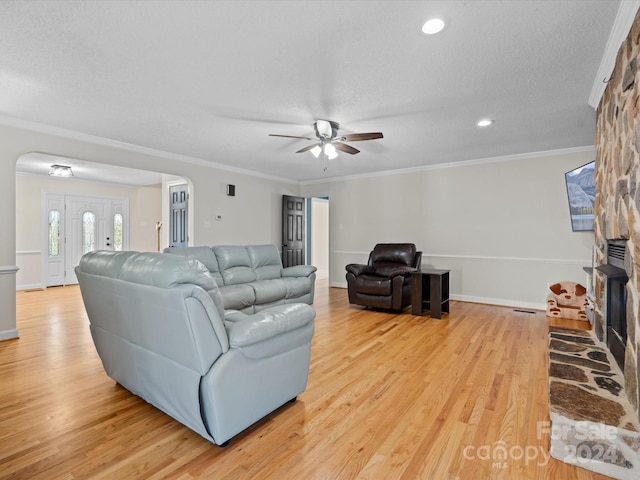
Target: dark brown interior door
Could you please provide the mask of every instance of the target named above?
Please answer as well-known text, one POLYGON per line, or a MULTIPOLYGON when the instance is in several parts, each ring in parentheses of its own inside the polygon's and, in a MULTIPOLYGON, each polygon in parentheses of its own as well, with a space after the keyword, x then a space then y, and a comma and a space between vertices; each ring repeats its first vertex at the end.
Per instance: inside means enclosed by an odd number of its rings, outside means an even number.
POLYGON ((305 207, 305 198, 292 196, 283 195, 282 204, 282 258, 283 266, 286 267, 305 264, 305 226, 306 214, 305 207))

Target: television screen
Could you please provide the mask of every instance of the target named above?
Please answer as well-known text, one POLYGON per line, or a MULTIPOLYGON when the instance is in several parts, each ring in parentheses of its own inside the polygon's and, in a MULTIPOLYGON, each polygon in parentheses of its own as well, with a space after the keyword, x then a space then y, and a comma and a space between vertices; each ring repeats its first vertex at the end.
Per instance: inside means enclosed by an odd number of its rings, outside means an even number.
POLYGON ((570 212, 572 228, 573 231, 590 231, 594 230, 594 218, 595 182, 595 161, 587 164, 567 172, 565 176, 570 212))

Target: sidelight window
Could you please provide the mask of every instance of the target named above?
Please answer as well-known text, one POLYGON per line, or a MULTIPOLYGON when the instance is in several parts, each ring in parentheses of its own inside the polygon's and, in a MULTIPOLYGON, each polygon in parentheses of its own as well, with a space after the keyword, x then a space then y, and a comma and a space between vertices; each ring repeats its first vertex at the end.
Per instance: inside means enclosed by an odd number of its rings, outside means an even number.
POLYGON ((122 251, 123 247, 123 216, 119 213, 114 215, 113 222, 114 241, 113 244, 115 251, 122 251))
POLYGON ((57 210, 50 210, 48 218, 48 252, 49 256, 54 257, 60 256, 60 212, 57 210))
POLYGON ((92 211, 88 211, 83 214, 82 219, 82 247, 83 255, 91 251, 95 250, 95 215, 92 211))

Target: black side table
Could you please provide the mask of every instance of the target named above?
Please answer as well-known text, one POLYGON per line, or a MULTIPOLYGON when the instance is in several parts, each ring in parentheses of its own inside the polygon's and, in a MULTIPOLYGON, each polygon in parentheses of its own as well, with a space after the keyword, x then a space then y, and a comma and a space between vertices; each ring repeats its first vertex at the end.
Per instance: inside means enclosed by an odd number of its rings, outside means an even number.
POLYGON ((420 270, 412 273, 411 283, 412 287, 411 293, 412 315, 422 315, 425 311, 429 311, 431 317, 440 319, 443 313, 449 313, 449 270, 423 268, 420 270))

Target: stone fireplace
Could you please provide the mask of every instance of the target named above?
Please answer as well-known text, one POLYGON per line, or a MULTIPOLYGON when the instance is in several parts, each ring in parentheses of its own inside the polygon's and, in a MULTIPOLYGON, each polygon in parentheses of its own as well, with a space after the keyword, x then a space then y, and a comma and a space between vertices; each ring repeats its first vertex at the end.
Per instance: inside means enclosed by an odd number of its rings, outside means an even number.
POLYGON ((599 340, 607 344, 624 374, 626 396, 636 412, 640 415, 640 396, 638 387, 640 372, 640 200, 640 84, 640 11, 628 36, 619 49, 615 67, 597 110, 596 143, 596 173, 594 283, 595 291, 594 330, 599 340))

